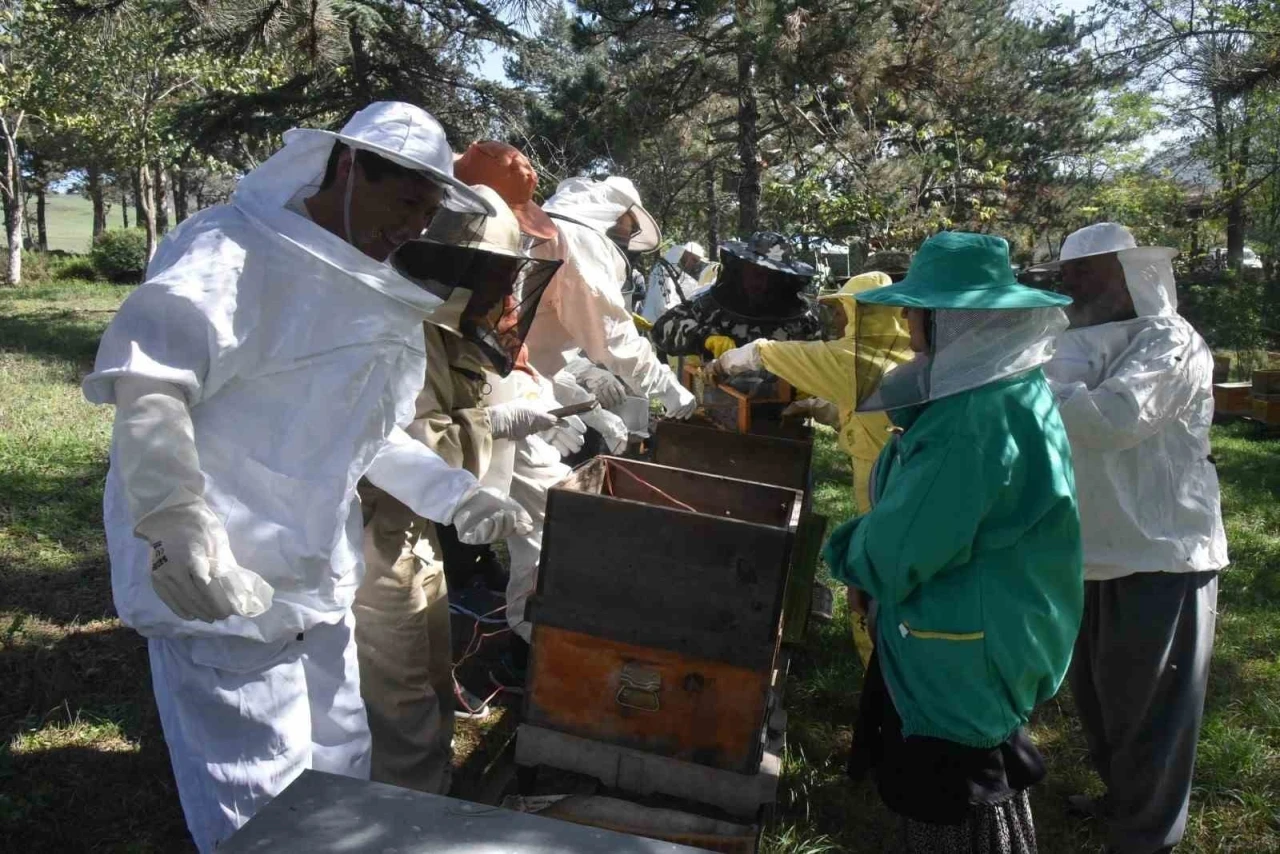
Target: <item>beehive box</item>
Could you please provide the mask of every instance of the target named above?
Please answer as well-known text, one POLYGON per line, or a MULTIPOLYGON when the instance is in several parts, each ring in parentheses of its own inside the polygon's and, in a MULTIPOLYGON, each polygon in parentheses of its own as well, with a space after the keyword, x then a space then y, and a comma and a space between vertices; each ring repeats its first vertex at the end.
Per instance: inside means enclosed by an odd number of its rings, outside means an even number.
POLYGON ((663 465, 785 487, 804 491, 808 490, 813 447, 812 438, 801 439, 741 433, 688 424, 683 422, 666 420, 658 423, 655 438, 655 462, 663 465))
POLYGON ((1223 415, 1233 415, 1248 414, 1251 410, 1251 402, 1252 384, 1248 382, 1216 383, 1213 388, 1214 392, 1215 413, 1223 415))
POLYGON ((779 644, 782 607, 802 497, 797 490, 610 457, 596 457, 550 490, 537 588, 527 613, 535 628, 525 695, 525 720, 536 726, 741 773, 754 773, 759 766, 773 667, 779 644))
POLYGON ((1252 379, 1252 396, 1267 398, 1280 395, 1280 370, 1272 370, 1255 370, 1252 379))
POLYGON ((1214 355, 1213 360, 1214 365, 1213 372, 1213 381, 1215 384, 1228 382, 1232 360, 1231 356, 1219 355, 1214 355))
POLYGON ((798 439, 731 432, 674 421, 661 421, 657 426, 654 459, 660 464, 787 487, 806 491, 805 512, 798 528, 784 610, 784 643, 801 643, 806 632, 815 572, 827 521, 825 517, 808 512, 813 438, 798 439))
POLYGON ((1253 418, 1270 426, 1280 426, 1280 394, 1263 397, 1259 396, 1252 399, 1252 412, 1253 418))

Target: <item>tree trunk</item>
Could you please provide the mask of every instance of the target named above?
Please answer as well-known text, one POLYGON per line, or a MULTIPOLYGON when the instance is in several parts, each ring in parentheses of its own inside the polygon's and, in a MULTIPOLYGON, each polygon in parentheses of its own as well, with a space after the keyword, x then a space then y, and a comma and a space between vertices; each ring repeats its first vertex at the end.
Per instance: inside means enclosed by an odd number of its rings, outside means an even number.
POLYGON ((15 286, 21 284, 24 216, 23 195, 19 187, 19 191, 5 198, 5 216, 7 231, 8 252, 6 278, 6 285, 15 286))
POLYGON ((758 152, 758 129, 759 113, 755 86, 756 68, 752 37, 749 31, 749 6, 747 0, 736 0, 736 21, 738 29, 737 61, 738 105, 738 151, 741 173, 738 191, 740 237, 745 239, 758 228, 761 189, 761 170, 758 152))
POLYGON ((718 258, 719 230, 719 221, 715 182, 716 178, 716 170, 714 161, 709 161, 706 165, 705 189, 707 216, 707 259, 715 262, 718 258))
POLYGON ((8 253, 5 283, 15 287, 21 283, 24 218, 24 194, 16 147, 9 139, 8 151, 5 160, 5 171, 3 187, 3 196, 8 253))
POLYGON ((1227 262, 1230 269, 1240 270, 1243 262, 1244 251, 1245 214, 1243 200, 1237 191, 1228 205, 1226 218, 1227 252, 1227 262))
POLYGON ((370 76, 368 70, 368 58, 363 36, 357 24, 353 22, 349 29, 349 42, 352 53, 352 75, 355 88, 361 102, 367 102, 373 99, 372 93, 370 89, 370 76))
POLYGON ((758 153, 758 121, 759 115, 755 89, 756 64, 749 40, 744 37, 739 47, 738 58, 738 151, 741 173, 738 191, 739 203, 739 234, 744 239, 757 229, 759 217, 759 204, 761 193, 761 171, 758 153))
POLYGON ((174 170, 175 177, 173 194, 174 208, 174 219, 175 225, 182 223, 188 216, 188 181, 186 169, 184 164, 179 163, 174 170))
POLYGON ((144 210, 143 193, 142 189, 141 176, 145 171, 145 168, 132 170, 131 181, 134 209, 134 219, 136 227, 141 227, 146 220, 146 214, 144 210))
POLYGON ((154 254, 157 241, 155 205, 151 175, 151 171, 146 164, 142 163, 136 168, 135 177, 139 191, 138 197, 141 203, 142 219, 146 232, 147 261, 150 261, 154 254))
POLYGON ((157 162, 154 166, 154 189, 155 203, 154 208, 157 234, 161 235, 167 232, 171 219, 168 199, 169 183, 168 176, 163 164, 157 162))
POLYGON ((96 239, 107 228, 106 217, 106 207, 102 185, 102 177, 100 168, 94 164, 87 168, 87 189, 92 204, 93 214, 92 236, 96 239))
POLYGON ((130 228, 129 221, 128 211, 129 207, 129 200, 122 185, 121 190, 121 210, 123 223, 123 227, 126 229, 130 228))
POLYGON ((47 189, 43 184, 37 189, 36 198, 36 214, 37 236, 36 244, 39 250, 45 253, 49 252, 46 211, 47 189))

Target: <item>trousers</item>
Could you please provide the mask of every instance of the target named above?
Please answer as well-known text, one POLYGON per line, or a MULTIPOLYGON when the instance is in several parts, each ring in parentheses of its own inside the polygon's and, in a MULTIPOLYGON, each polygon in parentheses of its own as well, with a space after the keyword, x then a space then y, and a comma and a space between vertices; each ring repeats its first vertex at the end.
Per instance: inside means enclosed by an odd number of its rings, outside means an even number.
POLYGON ((1069 677, 1093 763, 1107 789, 1105 804, 1108 846, 1119 854, 1151 854, 1179 843, 1185 830, 1198 739, 1203 712, 1216 619, 1218 573, 1143 573, 1110 580, 1086 582, 1085 608, 1069 677))
POLYGON ((185 818, 198 850, 205 854, 233 833, 304 770, 312 769, 364 779, 369 776, 370 738, 360 691, 351 613, 347 612, 335 624, 320 624, 295 637, 269 644, 241 638, 149 638, 153 688, 185 818))
POLYGON ((454 705, 448 588, 438 548, 433 549, 434 526, 385 493, 361 489, 365 515, 364 542, 365 575, 356 593, 353 608, 361 691, 366 706, 372 740, 371 778, 375 781, 435 794, 446 794, 450 787, 454 705))

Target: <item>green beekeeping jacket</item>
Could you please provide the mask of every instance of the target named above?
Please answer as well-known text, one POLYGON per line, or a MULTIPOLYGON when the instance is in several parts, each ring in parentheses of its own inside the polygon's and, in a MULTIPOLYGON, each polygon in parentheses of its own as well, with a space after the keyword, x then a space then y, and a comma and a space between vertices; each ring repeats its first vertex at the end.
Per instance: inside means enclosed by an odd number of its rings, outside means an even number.
POLYGON ((1036 370, 891 414, 904 433, 884 450, 878 463, 878 500, 872 511, 837 528, 824 550, 825 558, 837 579, 866 591, 878 602, 876 641, 884 677, 907 735, 931 736, 974 747, 995 747, 1026 722, 1033 708, 1056 693, 1069 663, 1083 608, 1083 559, 1069 443, 1042 371, 1036 370))

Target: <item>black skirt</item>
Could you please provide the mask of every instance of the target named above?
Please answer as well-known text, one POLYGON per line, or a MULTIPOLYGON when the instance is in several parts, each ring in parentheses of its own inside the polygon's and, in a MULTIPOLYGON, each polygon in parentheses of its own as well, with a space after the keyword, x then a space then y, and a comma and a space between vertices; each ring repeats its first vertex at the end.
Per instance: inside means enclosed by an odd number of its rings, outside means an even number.
POLYGON ((880 796, 889 809, 910 821, 940 825, 959 825, 971 818, 974 808, 1004 804, 1043 779, 1045 772, 1044 759, 1021 727, 995 748, 973 748, 938 738, 902 735, 902 723, 883 680, 877 652, 873 654, 867 668, 848 768, 850 775, 858 780, 869 772, 874 774, 880 796))

